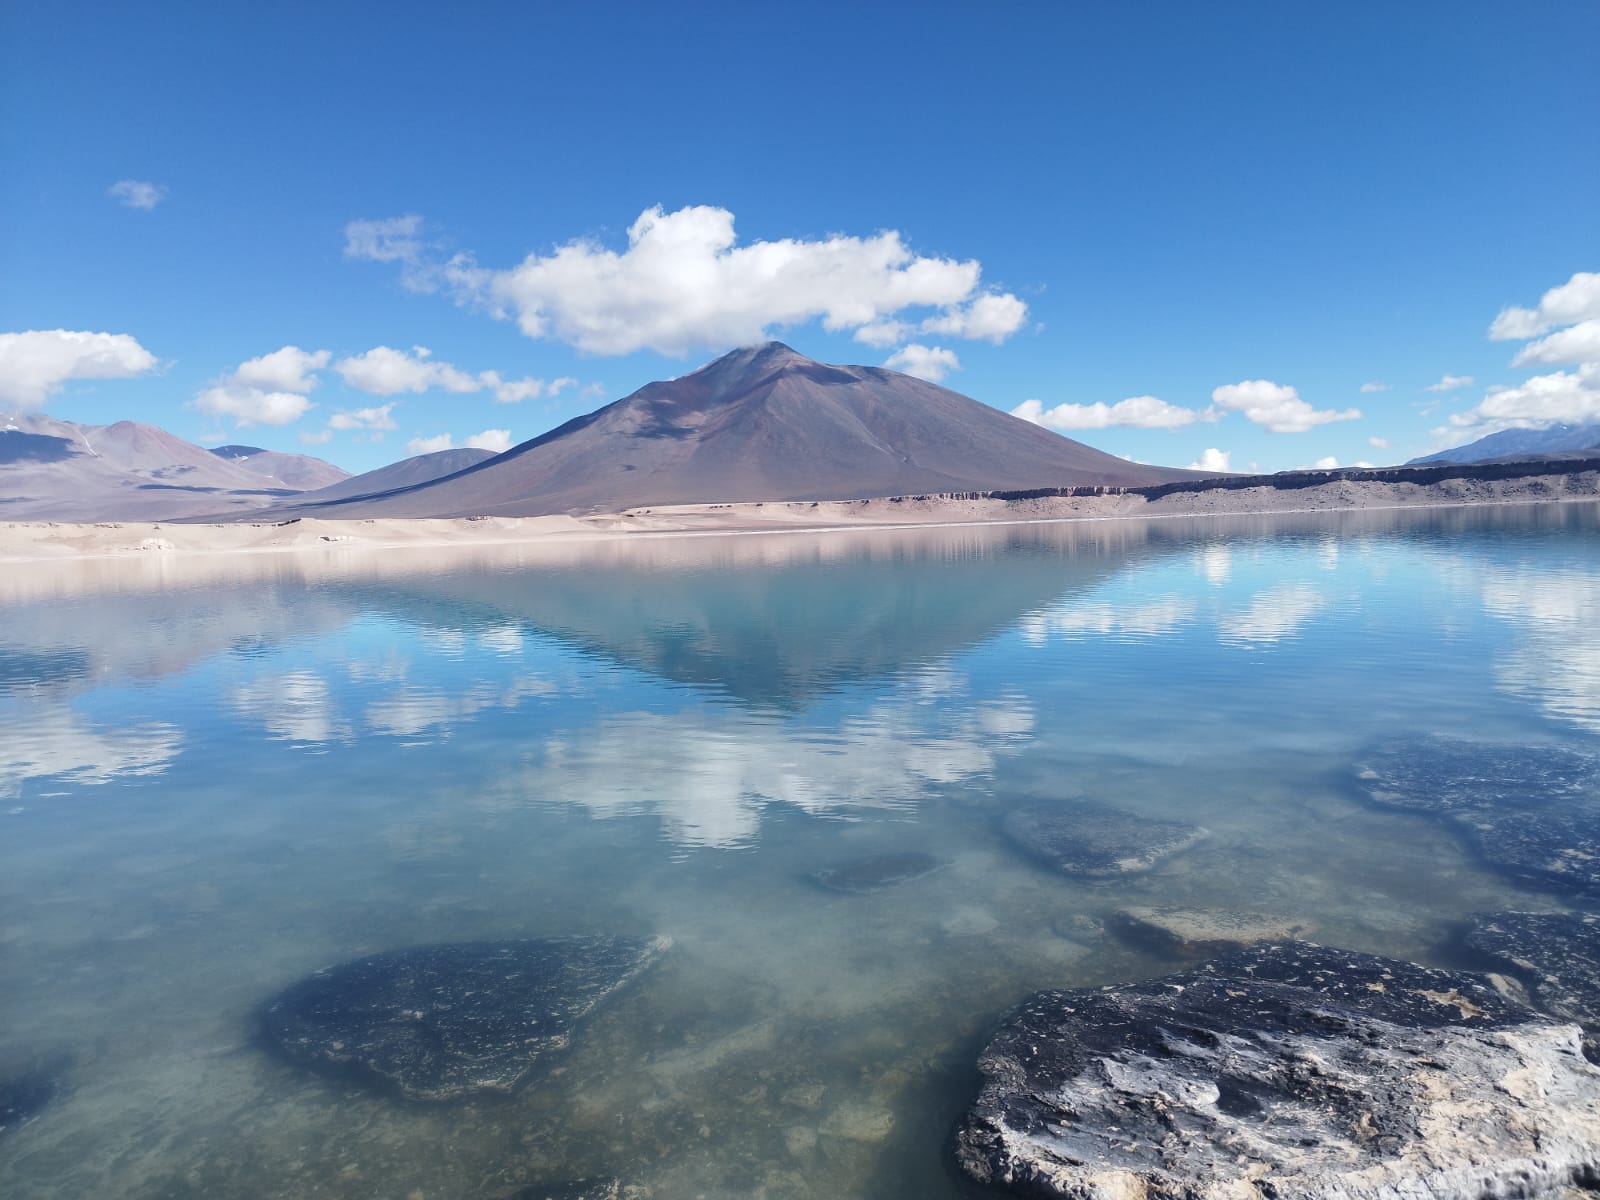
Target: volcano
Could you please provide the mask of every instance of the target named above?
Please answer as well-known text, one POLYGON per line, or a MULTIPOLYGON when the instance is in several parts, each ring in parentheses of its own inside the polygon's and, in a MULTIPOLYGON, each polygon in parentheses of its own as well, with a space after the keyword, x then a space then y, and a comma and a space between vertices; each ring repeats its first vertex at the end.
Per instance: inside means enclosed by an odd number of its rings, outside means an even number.
POLYGON ((1136 464, 1086 446, 945 388, 881 367, 828 365, 805 357, 780 342, 732 351, 688 375, 656 383, 464 471, 426 483, 324 503, 276 505, 274 511, 329 518, 512 516, 612 512, 649 505, 751 501, 840 500, 916 494, 1091 485, 1138 486, 1196 477, 1196 473, 1136 464))

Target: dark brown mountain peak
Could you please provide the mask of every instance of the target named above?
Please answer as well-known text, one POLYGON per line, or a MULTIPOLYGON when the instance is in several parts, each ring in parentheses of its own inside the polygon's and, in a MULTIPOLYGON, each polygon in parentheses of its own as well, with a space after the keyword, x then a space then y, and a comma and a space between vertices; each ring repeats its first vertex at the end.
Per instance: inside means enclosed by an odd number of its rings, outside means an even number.
POLYGON ((681 378, 688 379, 699 378, 707 382, 729 383, 760 378, 774 371, 808 365, 820 365, 781 342, 773 340, 762 344, 733 349, 681 378))
POLYGON ((613 512, 640 506, 739 501, 842 500, 899 495, 1090 485, 1132 486, 1188 477, 1190 473, 1129 463, 940 386, 886 368, 831 365, 811 360, 778 341, 735 350, 682 377, 647 384, 636 392, 464 471, 418 485, 292 510, 340 517, 510 515, 613 512))
POLYGON ((713 406, 740 398, 782 377, 799 377, 818 384, 855 382, 861 378, 861 369, 829 365, 806 357, 782 342, 771 341, 757 346, 740 348, 723 355, 695 371, 663 385, 674 403, 701 406, 713 406))

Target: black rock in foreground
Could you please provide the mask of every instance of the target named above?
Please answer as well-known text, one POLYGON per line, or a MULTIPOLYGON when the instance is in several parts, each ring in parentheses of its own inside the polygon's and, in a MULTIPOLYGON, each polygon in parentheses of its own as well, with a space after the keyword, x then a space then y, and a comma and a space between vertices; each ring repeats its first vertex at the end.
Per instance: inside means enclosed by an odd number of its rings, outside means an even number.
POLYGON ((427 946, 368 957, 324 969, 283 991, 264 1011, 265 1034, 291 1059, 312 1065, 349 1068, 392 1085, 408 1098, 437 1101, 483 1091, 509 1093, 525 1080, 540 1058, 567 1045, 574 1024, 605 998, 649 966, 670 943, 669 939, 592 936, 427 946))
POLYGON ((1186 822, 1147 817, 1098 804, 1079 802, 1017 809, 1005 815, 1001 829, 1017 845, 1069 875, 1088 879, 1113 878, 1149 870, 1163 859, 1188 848, 1209 835, 1203 828, 1186 822))
POLYGON ((979 1059, 983 1088, 957 1135, 956 1158, 972 1177, 1031 1196, 1100 1200, 1290 1200, 1370 1200, 1409 1196, 1440 1200, 1533 1195, 1600 1178, 1600 1074, 1579 1053, 1577 1029, 1530 1013, 1498 994, 1484 979, 1344 950, 1292 942, 1257 947, 1186 972, 1126 987, 1039 993, 1010 1014, 979 1059))
POLYGON ((1503 912, 1482 916, 1465 938, 1469 946, 1500 961, 1511 973, 1527 984, 1534 1006, 1556 1018, 1579 1022, 1585 1029, 1585 1053, 1593 1062, 1600 1063, 1600 917, 1589 914, 1503 912))

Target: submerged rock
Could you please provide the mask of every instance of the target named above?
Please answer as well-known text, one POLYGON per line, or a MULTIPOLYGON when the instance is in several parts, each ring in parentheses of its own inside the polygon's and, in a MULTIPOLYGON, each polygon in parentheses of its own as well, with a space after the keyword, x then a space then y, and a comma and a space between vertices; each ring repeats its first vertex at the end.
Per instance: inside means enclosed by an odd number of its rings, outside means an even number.
POLYGON ((53 1101, 58 1089, 57 1081, 51 1072, 34 1070, 0 1079, 0 1136, 16 1131, 36 1118, 53 1101))
POLYGON ((1358 778, 1372 800, 1388 807, 1445 815, 1473 811, 1535 808, 1577 797, 1594 788, 1600 775, 1600 759, 1559 746, 1482 743, 1460 738, 1435 736, 1418 739, 1389 741, 1370 753, 1358 770, 1358 778))
POLYGON ((1586 892, 1600 892, 1600 758, 1559 747, 1475 743, 1464 739, 1433 737, 1410 742, 1390 742, 1369 756, 1358 775, 1371 799, 1382 806, 1436 815, 1468 839, 1488 864, 1526 882, 1586 892))
POLYGON ((510 1093, 529 1076, 540 1058, 567 1047, 573 1026, 596 1005, 650 965, 670 943, 669 938, 573 937, 427 946, 368 957, 324 969, 285 990, 264 1009, 264 1027, 269 1038, 292 1060, 318 1066, 348 1068, 391 1085, 412 1100, 447 1100, 479 1091, 510 1093))
POLYGON ((857 894, 875 891, 925 876, 947 866, 946 861, 922 852, 904 852, 872 856, 834 865, 814 873, 811 877, 819 886, 829 890, 857 894))
POLYGON ((1306 943, 1282 943, 1247 950, 1179 974, 1131 986, 1039 993, 1009 1015, 978 1061, 985 1083, 956 1137, 956 1158, 973 1178, 1029 1195, 1087 1200, 1247 1200, 1296 1197, 1359 1200, 1413 1196, 1441 1200, 1536 1194, 1595 1179, 1600 1171, 1600 1073, 1581 1058, 1576 1027, 1542 1018, 1499 994, 1482 978, 1306 943))
POLYGON ((1190 847, 1208 835, 1207 830, 1186 822, 1148 817, 1097 804, 1081 802, 1061 805, 1036 806, 1012 811, 1003 819, 1002 830, 1015 844, 1070 875, 1085 878, 1110 878, 1151 870, 1159 861, 1190 847))
POLYGON ((1121 909, 1107 918, 1106 927, 1123 940, 1152 947, 1163 952, 1194 957, 1205 957, 1237 950, 1252 944, 1292 939, 1306 932, 1306 923, 1287 918, 1236 910, 1141 906, 1121 909))
POLYGON ((1532 1003, 1541 1010, 1560 1019, 1578 1021, 1585 1029, 1585 1053, 1592 1062, 1600 1063, 1600 917, 1590 914, 1504 912, 1479 917, 1465 938, 1470 947, 1495 959, 1527 986, 1532 1003))
POLYGON ((1464 813, 1452 818, 1469 836, 1484 860, 1520 880, 1582 892, 1600 893, 1600 812, 1585 807, 1533 812, 1464 813))

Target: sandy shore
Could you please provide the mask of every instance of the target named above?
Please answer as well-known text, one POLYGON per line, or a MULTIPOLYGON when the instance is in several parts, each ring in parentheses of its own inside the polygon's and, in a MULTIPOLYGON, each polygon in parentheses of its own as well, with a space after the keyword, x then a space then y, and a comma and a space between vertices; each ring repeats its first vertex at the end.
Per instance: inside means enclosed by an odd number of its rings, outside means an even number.
POLYGON ((1496 480, 1452 479, 1422 485, 1336 478, 1314 487, 1256 487, 1185 492, 1150 500, 1137 494, 1004 500, 901 497, 852 501, 746 503, 662 506, 592 516, 487 517, 429 520, 396 519, 212 524, 115 522, 88 524, 21 522, 0 524, 0 563, 14 564, 68 559, 299 552, 341 548, 384 549, 565 543, 640 537, 815 531, 963 524, 1265 514, 1441 506, 1600 500, 1600 472, 1585 471, 1496 480))

